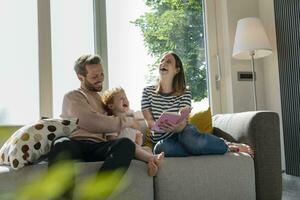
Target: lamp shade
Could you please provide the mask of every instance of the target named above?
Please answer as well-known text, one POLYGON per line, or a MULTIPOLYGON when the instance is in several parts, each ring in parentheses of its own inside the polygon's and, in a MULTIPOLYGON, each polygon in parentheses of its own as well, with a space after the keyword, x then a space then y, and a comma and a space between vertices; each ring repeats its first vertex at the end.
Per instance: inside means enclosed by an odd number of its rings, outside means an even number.
POLYGON ((264 28, 260 19, 255 17, 250 17, 248 18, 244 18, 239 20, 237 24, 237 26, 235 38, 233 51, 233 55, 232 56, 237 59, 244 59, 246 60, 251 59, 251 52, 254 52, 254 57, 255 59, 267 56, 271 54, 272 53, 272 49, 266 33, 264 28))

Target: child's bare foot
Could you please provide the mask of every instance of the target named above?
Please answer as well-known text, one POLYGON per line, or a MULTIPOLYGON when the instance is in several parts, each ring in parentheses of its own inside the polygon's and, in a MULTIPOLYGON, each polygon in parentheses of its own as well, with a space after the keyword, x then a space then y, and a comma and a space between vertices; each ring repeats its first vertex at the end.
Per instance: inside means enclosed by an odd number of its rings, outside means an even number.
POLYGON ((151 176, 155 176, 157 173, 159 168, 162 164, 164 157, 164 152, 161 153, 157 155, 153 155, 153 157, 151 157, 148 161, 148 175, 151 176))
POLYGON ((161 153, 154 156, 155 157, 154 161, 157 166, 160 167, 162 165, 164 158, 164 152, 161 152, 161 153))
POLYGON ((251 147, 248 145, 241 143, 231 143, 228 145, 231 152, 238 152, 245 153, 249 154, 252 158, 254 157, 254 153, 251 147))
POLYGON ((152 177, 155 176, 156 176, 156 175, 158 171, 158 167, 154 162, 153 160, 150 160, 147 165, 148 165, 148 175, 152 177))

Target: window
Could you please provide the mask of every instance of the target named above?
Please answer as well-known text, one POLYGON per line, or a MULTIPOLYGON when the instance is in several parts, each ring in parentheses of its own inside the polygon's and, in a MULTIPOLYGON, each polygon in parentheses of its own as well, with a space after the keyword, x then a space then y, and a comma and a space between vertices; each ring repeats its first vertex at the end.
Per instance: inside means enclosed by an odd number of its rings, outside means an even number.
POLYGON ((93 5, 93 1, 79 0, 73 1, 75 0, 51 0, 51 23, 52 45, 52 56, 53 90, 53 101, 54 117, 58 117, 61 113, 62 102, 64 94, 73 89, 79 88, 80 84, 79 80, 78 80, 73 68, 75 60, 83 54, 94 54, 94 36, 93 5))
POLYGON ((20 125, 29 123, 39 118, 39 96, 38 73, 38 52, 37 7, 37 1, 35 0, 22 1, 14 0, 8 0, 6 1, 1 1, 0 11, 1 15, 0 20, 1 33, 0 42, 0 50, 1 60, 0 69, 1 73, 0 77, 1 81, 0 88, 1 93, 0 104, 0 124, 11 125, 20 125))
POLYGON ((106 0, 107 26, 108 65, 109 83, 109 87, 122 86, 125 90, 131 104, 131 108, 135 110, 139 110, 142 93, 142 89, 147 85, 153 84, 156 82, 158 74, 158 63, 162 54, 167 51, 171 50, 177 53, 181 58, 185 67, 186 80, 193 94, 193 107, 200 109, 208 106, 207 68, 205 38, 204 7, 203 2, 198 0, 186 1, 148 1, 147 5, 141 0, 124 1, 112 0, 106 0))
POLYGON ((109 88, 122 86, 125 90, 130 103, 131 110, 140 110, 140 105, 143 89, 146 84, 145 76, 147 72, 147 66, 151 64, 153 59, 148 55, 143 42, 143 37, 139 29, 130 21, 133 21, 148 10, 143 0, 132 0, 128 1, 110 0, 106 0, 107 28, 107 35, 108 57, 108 70, 109 88))
MULTIPOLYGON (((0 53, 2 57, 0 68, 1 73, 0 124, 10 125, 17 125, 29 123, 39 118, 39 112, 46 108, 52 109, 48 102, 52 97, 39 98, 39 83, 44 87, 44 82, 49 90, 49 94, 53 94, 53 116, 47 117, 56 117, 60 116, 63 95, 67 92, 80 86, 73 68, 74 62, 81 54, 95 52, 94 26, 100 25, 94 23, 95 3, 107 2, 100 9, 106 9, 106 23, 107 34, 101 35, 101 47, 97 47, 104 56, 105 66, 107 61, 109 87, 121 86, 125 89, 131 104, 131 108, 139 111, 143 87, 155 83, 157 78, 157 66, 159 58, 164 51, 171 50, 175 51, 183 59, 188 84, 192 90, 195 102, 205 102, 201 105, 208 106, 207 75, 207 64, 205 56, 206 47, 204 33, 205 28, 203 19, 204 11, 203 2, 198 0, 184 1, 163 1, 159 4, 155 1, 148 1, 146 6, 144 0, 121 1, 117 0, 97 1, 75 0, 53 0, 40 7, 39 1, 31 0, 24 2, 16 0, 1 1, 0 11, 1 15, 0 22, 1 30, 0 45, 0 53), (51 12, 51 38, 52 52, 52 72, 52 81, 43 81, 39 82, 39 70, 45 66, 38 66, 38 34, 37 11, 38 7, 51 12)), ((106 30, 98 29, 97 37, 106 30)), ((46 21, 50 21, 49 16, 45 15, 46 21)))

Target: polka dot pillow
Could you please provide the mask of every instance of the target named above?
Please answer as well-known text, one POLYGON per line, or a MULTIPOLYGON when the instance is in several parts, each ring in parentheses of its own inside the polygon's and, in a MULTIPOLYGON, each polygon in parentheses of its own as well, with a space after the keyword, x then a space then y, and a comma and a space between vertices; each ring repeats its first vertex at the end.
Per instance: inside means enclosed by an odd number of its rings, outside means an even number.
POLYGON ((0 164, 10 165, 13 169, 17 169, 21 168, 26 165, 32 164, 38 160, 42 155, 46 155, 50 149, 51 142, 58 137, 63 136, 67 136, 71 134, 76 128, 78 123, 78 119, 43 119, 37 122, 23 127, 16 131, 5 143, 0 150, 0 164))

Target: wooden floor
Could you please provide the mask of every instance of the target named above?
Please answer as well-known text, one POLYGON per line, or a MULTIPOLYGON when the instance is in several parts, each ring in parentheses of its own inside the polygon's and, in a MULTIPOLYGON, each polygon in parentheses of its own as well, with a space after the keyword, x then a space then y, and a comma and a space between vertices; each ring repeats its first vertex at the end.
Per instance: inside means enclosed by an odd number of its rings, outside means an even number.
POLYGON ((282 179, 283 177, 283 189, 282 200, 300 200, 300 177, 288 175, 287 174, 283 174, 282 179))

